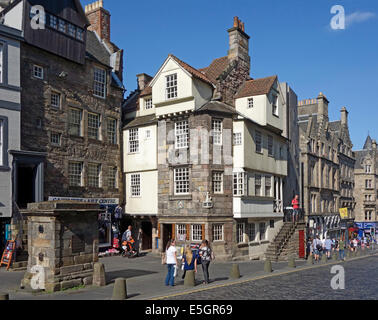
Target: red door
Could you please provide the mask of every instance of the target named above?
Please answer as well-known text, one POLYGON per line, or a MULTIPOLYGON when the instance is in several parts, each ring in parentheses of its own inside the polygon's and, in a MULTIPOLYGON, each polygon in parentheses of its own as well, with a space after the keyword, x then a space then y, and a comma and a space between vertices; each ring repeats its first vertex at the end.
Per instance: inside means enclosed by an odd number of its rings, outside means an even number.
POLYGON ((299 258, 305 258, 306 256, 305 247, 305 243, 304 230, 299 230, 299 258))

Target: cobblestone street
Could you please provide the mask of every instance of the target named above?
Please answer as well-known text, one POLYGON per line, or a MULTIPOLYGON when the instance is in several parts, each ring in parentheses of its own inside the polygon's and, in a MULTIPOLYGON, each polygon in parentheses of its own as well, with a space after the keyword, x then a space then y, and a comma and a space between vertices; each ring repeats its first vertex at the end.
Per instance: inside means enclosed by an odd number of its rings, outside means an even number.
POLYGON ((330 285, 333 274, 331 274, 331 265, 296 272, 276 277, 271 277, 239 284, 222 287, 176 297, 170 297, 169 300, 177 299, 182 300, 252 300, 256 299, 263 300, 345 300, 349 299, 368 300, 374 300, 378 299, 378 270, 377 266, 378 260, 378 256, 374 256, 365 259, 350 261, 340 264, 345 267, 345 290, 333 290, 330 285))

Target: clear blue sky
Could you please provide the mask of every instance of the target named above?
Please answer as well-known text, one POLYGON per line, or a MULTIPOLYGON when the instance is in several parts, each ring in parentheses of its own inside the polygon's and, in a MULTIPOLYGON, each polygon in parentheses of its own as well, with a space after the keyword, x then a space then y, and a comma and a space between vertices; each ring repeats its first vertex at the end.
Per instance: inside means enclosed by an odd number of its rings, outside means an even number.
MULTIPOLYGON (((227 29, 232 26, 234 16, 238 16, 245 24, 246 33, 250 35, 251 76, 255 78, 277 74, 281 82, 288 82, 296 92, 299 99, 315 98, 322 91, 330 101, 329 112, 331 121, 340 119, 340 108, 345 105, 349 112, 351 137, 356 149, 361 149, 369 130, 371 137, 378 139, 378 0, 325 0, 317 1, 287 0, 283 1, 273 0, 193 0, 189 1, 175 0, 146 0, 142 1, 120 0, 104 0, 104 7, 112 13, 112 26, 111 33, 112 41, 125 50, 125 85, 127 89, 126 95, 136 88, 136 74, 144 72, 151 75, 155 74, 169 53, 173 53, 184 61, 197 68, 207 67, 214 58, 226 56, 228 48, 228 38, 227 29), (336 30, 330 29, 331 7, 337 4, 344 6, 347 19, 346 30, 336 30)), ((82 0, 83 6, 94 1, 82 0)))

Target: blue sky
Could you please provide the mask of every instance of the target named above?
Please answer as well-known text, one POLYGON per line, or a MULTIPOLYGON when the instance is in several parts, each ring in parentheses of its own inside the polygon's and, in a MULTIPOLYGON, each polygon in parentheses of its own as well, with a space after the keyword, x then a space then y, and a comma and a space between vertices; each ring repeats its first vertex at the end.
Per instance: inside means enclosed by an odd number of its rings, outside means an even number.
MULTIPOLYGON (((189 1, 175 0, 146 0, 142 1, 118 0, 104 0, 104 7, 112 13, 112 41, 125 50, 125 83, 128 93, 136 88, 136 74, 145 72, 153 76, 170 52, 197 69, 208 66, 213 59, 227 55, 228 45, 227 29, 232 26, 234 16, 238 16, 245 24, 246 33, 250 35, 251 76, 257 78, 277 74, 281 82, 288 82, 297 94, 299 99, 315 98, 322 91, 330 101, 329 114, 331 121, 340 119, 340 108, 345 105, 349 112, 351 138, 356 149, 361 149, 368 133, 374 138, 378 138, 378 0, 314 1, 292 0, 279 1, 275 0, 193 0, 189 1), (332 30, 329 25, 332 18, 331 9, 333 5, 343 5, 347 17, 345 30, 332 30)), ((82 0, 83 6, 94 1, 82 0)))

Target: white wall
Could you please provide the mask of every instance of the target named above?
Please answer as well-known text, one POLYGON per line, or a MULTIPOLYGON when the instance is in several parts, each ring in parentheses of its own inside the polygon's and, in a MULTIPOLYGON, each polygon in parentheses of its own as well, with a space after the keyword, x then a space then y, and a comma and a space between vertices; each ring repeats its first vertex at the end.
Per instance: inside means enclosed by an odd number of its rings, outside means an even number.
POLYGON ((126 174, 126 213, 129 214, 152 215, 156 215, 158 211, 158 173, 156 169, 155 171, 139 172, 141 176, 140 178, 141 192, 140 197, 131 197, 130 186, 131 174, 126 174))
POLYGON ((152 98, 152 95, 148 96, 145 96, 139 99, 139 111, 137 112, 137 116, 144 116, 151 115, 156 113, 156 110, 154 104, 153 107, 150 109, 146 110, 145 107, 145 101, 152 98))
POLYGON ((152 170, 157 169, 157 125, 152 125, 150 126, 139 127, 139 152, 135 154, 129 154, 129 130, 124 130, 124 146, 123 150, 124 154, 124 168, 125 172, 134 172, 139 171, 152 170), (150 129, 151 136, 148 140, 146 137, 146 132, 150 129))
POLYGON ((23 1, 20 2, 20 3, 16 5, 13 9, 8 12, 5 16, 4 24, 8 26, 12 27, 19 30, 22 30, 22 26, 23 8, 23 1))
POLYGON ((270 199, 265 200, 261 199, 242 199, 239 197, 233 197, 233 204, 234 218, 245 218, 268 217, 266 218, 273 217, 279 217, 282 216, 273 212, 273 201, 270 199))

